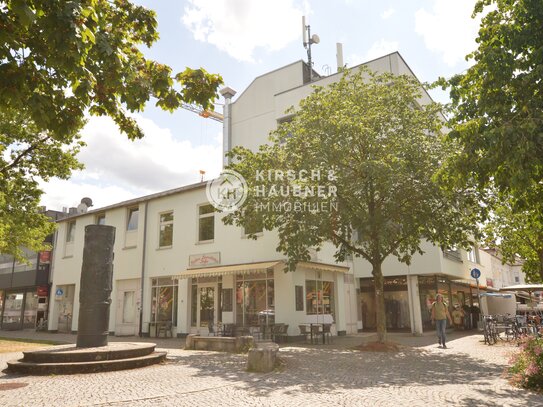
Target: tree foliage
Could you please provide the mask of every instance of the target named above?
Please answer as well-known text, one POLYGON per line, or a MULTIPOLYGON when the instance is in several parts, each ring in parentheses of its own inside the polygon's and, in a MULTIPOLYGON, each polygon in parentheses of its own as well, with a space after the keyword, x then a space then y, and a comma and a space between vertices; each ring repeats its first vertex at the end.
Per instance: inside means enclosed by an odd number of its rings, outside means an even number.
POLYGON ((536 209, 515 208, 515 200, 500 195, 493 206, 492 216, 485 226, 486 236, 489 244, 498 248, 502 257, 502 261, 515 264, 522 258, 522 270, 526 275, 528 281, 532 283, 543 283, 543 214, 536 209))
POLYGON ((518 255, 525 257, 524 269, 531 279, 541 278, 541 251, 543 247, 540 229, 543 222, 543 9, 541 0, 480 0, 475 4, 474 15, 485 12, 477 38, 478 48, 466 58, 473 58, 474 64, 464 72, 447 80, 441 79, 439 83, 450 90, 451 104, 450 137, 459 143, 461 151, 447 166, 451 178, 455 178, 457 182, 475 182, 479 187, 479 191, 486 195, 487 213, 493 214, 485 231, 498 243, 499 249, 510 262, 518 255))
POLYGON ((224 217, 226 223, 246 226, 258 218, 267 230, 277 229, 279 237, 278 249, 288 257, 288 269, 294 270, 298 262, 310 260, 310 249, 318 249, 326 242, 332 242, 336 248, 335 255, 337 261, 343 261, 349 255, 361 257, 372 264, 376 287, 377 323, 380 340, 385 341, 385 315, 381 264, 387 257, 394 256, 407 264, 416 252, 422 253, 421 238, 447 246, 468 244, 468 230, 476 213, 473 195, 467 191, 441 188, 440 183, 447 180, 436 175, 441 165, 454 151, 454 144, 445 142, 441 134, 442 122, 437 104, 418 105, 421 83, 410 77, 349 71, 338 82, 325 87, 316 86, 314 92, 301 102, 291 121, 281 124, 272 135, 271 144, 261 146, 257 153, 238 146, 230 154, 235 159, 230 168, 242 174, 248 182, 249 192, 243 209, 224 217), (321 195, 307 193, 319 187, 323 187, 321 195), (273 189, 284 192, 289 188, 290 193, 270 194, 273 189), (286 176, 277 180, 277 170, 286 176), (300 187, 301 193, 293 192, 300 187))
POLYGON ((173 73, 171 67, 144 57, 141 48, 150 46, 158 39, 157 20, 154 12, 125 0, 91 0, 69 1, 43 0, 7 0, 0 3, 0 251, 17 252, 18 245, 36 246, 43 235, 52 229, 43 216, 34 213, 42 192, 38 186, 38 180, 52 177, 69 178, 72 169, 79 168, 75 155, 79 149, 78 134, 84 125, 86 114, 109 116, 130 139, 142 138, 143 133, 129 112, 140 111, 153 97, 159 107, 171 111, 180 107, 182 103, 191 103, 210 110, 222 79, 219 75, 209 74, 203 69, 186 68, 183 72, 173 73))
POLYGON ((451 130, 450 137, 460 142, 462 153, 456 157, 453 169, 465 179, 475 180, 483 189, 490 184, 518 199, 535 201, 535 197, 527 193, 533 188, 540 188, 543 175, 543 29, 543 8, 540 0, 478 0, 473 15, 487 11, 489 12, 483 17, 477 40, 478 48, 466 58, 473 58, 474 64, 464 72, 439 82, 450 91, 452 112, 449 123, 451 130))

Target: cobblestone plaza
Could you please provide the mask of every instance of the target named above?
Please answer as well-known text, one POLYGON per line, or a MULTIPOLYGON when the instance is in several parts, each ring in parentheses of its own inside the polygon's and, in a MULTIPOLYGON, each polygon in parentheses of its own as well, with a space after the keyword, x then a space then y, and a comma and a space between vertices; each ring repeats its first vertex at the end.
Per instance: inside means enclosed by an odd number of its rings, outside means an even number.
MULTIPOLYGON (((300 344, 282 346, 280 351, 281 365, 274 372, 267 374, 249 373, 245 371, 246 355, 182 350, 182 340, 158 340, 158 347, 168 350, 168 358, 164 364, 141 369, 106 373, 66 376, 20 376, 1 373, 0 384, 21 383, 27 386, 9 390, 0 390, 0 405, 5 406, 278 406, 332 405, 355 406, 395 406, 399 405, 420 406, 434 405, 475 406, 543 406, 543 396, 511 387, 503 376, 509 355, 516 348, 502 345, 488 347, 481 342, 481 335, 451 335, 449 350, 438 349, 433 336, 413 337, 406 334, 391 334, 390 339, 404 345, 399 353, 360 352, 352 350, 353 346, 371 338, 367 334, 334 339, 334 344, 315 346, 300 344)), ((74 335, 53 335, 16 332, 12 336, 74 341, 74 335)), ((20 357, 21 353, 5 353, 0 355, 0 364, 4 370, 7 360, 20 357)))

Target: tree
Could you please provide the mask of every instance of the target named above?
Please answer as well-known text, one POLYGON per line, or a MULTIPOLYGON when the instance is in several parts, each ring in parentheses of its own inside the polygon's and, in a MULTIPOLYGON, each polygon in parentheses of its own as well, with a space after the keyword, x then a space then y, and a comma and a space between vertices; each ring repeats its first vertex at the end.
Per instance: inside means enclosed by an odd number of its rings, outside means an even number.
POLYGON ((159 107, 172 111, 180 107, 182 103, 193 103, 210 110, 222 77, 210 74, 203 69, 189 69, 174 75, 168 66, 146 58, 140 50, 142 46, 150 47, 158 38, 155 12, 133 4, 126 0, 85 0, 75 1, 37 0, 7 0, 0 3, 0 121, 0 187, 0 250, 17 253, 16 244, 23 243, 36 246, 43 233, 50 230, 48 224, 32 211, 37 207, 41 192, 36 179, 57 176, 63 178, 69 177, 71 170, 78 167, 75 154, 79 148, 77 135, 84 125, 86 113, 109 116, 130 139, 142 138, 143 134, 136 122, 127 112, 141 111, 153 97, 159 107), (13 125, 17 120, 24 125, 21 129, 13 125))
POLYGON ((538 191, 531 195, 532 189, 540 189, 543 173, 543 94, 542 90, 543 76, 543 8, 540 0, 478 0, 474 10, 474 16, 490 9, 482 20, 477 40, 478 48, 466 58, 473 58, 474 64, 464 72, 447 80, 441 79, 439 83, 450 90, 451 112, 449 123, 451 138, 459 141, 462 151, 451 166, 452 170, 470 182, 475 181, 483 190, 491 184, 499 190, 529 205, 538 205, 541 201, 537 199, 538 191))
POLYGON ((514 264, 522 258, 522 270, 526 275, 528 282, 539 283, 543 282, 543 215, 537 208, 529 209, 514 208, 515 200, 502 196, 497 198, 490 219, 485 225, 486 238, 489 243, 497 248, 502 256, 502 261, 514 264))
POLYGON ((235 147, 230 154, 234 162, 228 167, 244 176, 248 185, 247 199, 242 208, 223 218, 225 223, 246 226, 258 219, 267 230, 278 230, 279 239, 277 250, 287 255, 287 268, 294 272, 297 262, 310 260, 310 249, 319 250, 326 241, 334 244, 336 261, 343 261, 349 255, 363 258, 371 264, 375 282, 377 326, 379 341, 386 342, 386 332, 382 264, 387 257, 396 256, 399 261, 408 263, 415 252, 422 253, 421 238, 447 246, 468 245, 468 227, 474 224, 474 199, 468 191, 442 189, 436 174, 442 163, 454 150, 454 144, 444 142, 441 132, 442 122, 437 104, 419 105, 417 101, 422 87, 415 79, 404 76, 347 71, 340 81, 327 87, 315 87, 314 92, 302 101, 291 122, 281 124, 272 134, 271 144, 261 146, 257 153, 242 147, 235 147))
POLYGON ((46 132, 39 132, 33 122, 25 117, 24 113, 13 111, 6 113, 0 110, 0 253, 11 253, 19 260, 23 259, 23 247, 36 251, 41 250, 46 236, 53 232, 54 224, 43 214, 38 211, 41 193, 37 179, 48 180, 54 176, 65 179, 69 177, 73 169, 82 168, 75 157, 82 144, 78 135, 69 135, 61 139, 56 139, 46 132), (7 147, 7 154, 3 155, 3 148, 7 147), (72 145, 66 146, 66 140, 72 145))
POLYGON ((457 182, 477 183, 480 193, 492 199, 483 198, 490 223, 486 230, 497 243, 498 248, 508 261, 513 261, 518 254, 526 259, 523 268, 533 280, 541 278, 542 248, 541 226, 543 222, 543 64, 543 8, 540 0, 480 0, 475 4, 474 15, 489 11, 482 19, 477 41, 479 47, 466 58, 473 58, 474 64, 464 72, 447 80, 441 79, 439 83, 450 90, 451 104, 450 129, 449 137, 458 142, 461 150, 446 166, 451 178, 456 178, 457 182))

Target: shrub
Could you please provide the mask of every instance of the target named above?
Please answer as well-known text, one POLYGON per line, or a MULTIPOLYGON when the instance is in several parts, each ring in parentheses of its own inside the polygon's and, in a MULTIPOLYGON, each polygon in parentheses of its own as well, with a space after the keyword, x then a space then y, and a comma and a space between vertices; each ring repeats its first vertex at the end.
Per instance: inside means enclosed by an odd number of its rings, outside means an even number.
POLYGON ((511 383, 516 386, 539 391, 543 391, 543 339, 531 337, 520 343, 520 351, 513 356, 510 361, 511 365, 508 369, 511 383))

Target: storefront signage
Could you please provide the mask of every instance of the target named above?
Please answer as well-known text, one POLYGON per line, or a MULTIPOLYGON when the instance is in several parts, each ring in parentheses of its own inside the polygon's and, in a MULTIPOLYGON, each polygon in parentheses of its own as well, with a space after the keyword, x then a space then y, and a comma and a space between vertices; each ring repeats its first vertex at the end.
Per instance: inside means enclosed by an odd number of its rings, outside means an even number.
POLYGON ((215 252, 213 253, 197 254, 189 256, 189 268, 207 267, 220 264, 220 252, 215 252))
POLYGON ((46 286, 41 286, 37 287, 37 295, 40 297, 46 297, 48 294, 48 287, 46 286))
POLYGON ((51 259, 51 251, 41 251, 43 252, 39 252, 39 263, 42 264, 49 264, 51 259))
POLYGON ((493 282, 494 281, 490 278, 487 278, 486 281, 486 285, 489 287, 494 287, 493 282))

